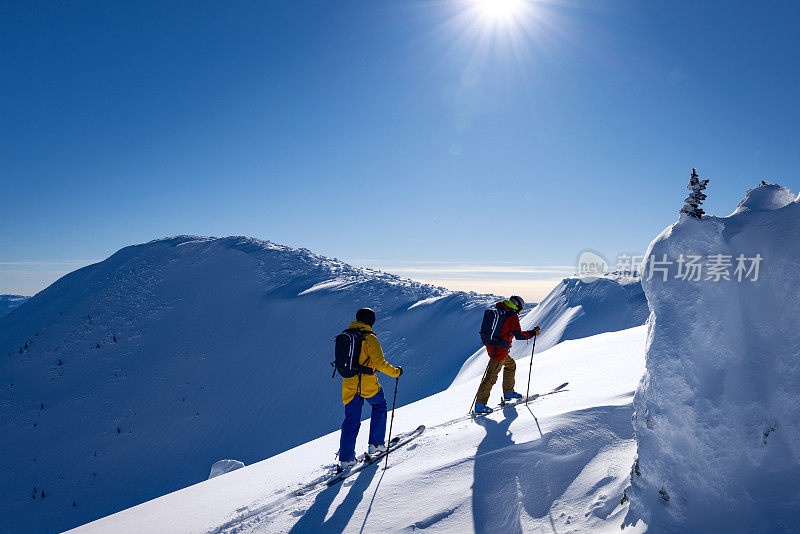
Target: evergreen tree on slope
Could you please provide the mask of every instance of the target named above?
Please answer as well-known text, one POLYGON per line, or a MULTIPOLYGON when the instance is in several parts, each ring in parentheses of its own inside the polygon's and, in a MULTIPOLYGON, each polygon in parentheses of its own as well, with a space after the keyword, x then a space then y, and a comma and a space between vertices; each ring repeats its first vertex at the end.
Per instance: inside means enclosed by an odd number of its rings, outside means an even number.
POLYGON ((693 168, 691 174, 690 181, 687 187, 690 191, 689 196, 684 200, 685 204, 679 212, 700 219, 705 214, 704 210, 700 207, 702 203, 707 197, 702 191, 706 188, 709 179, 700 180, 696 168, 693 168))

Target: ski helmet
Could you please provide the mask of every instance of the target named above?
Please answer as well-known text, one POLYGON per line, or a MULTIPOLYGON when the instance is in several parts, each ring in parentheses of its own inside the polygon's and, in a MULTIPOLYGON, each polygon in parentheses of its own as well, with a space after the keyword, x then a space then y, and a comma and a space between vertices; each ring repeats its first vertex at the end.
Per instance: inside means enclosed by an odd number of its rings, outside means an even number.
POLYGON ((509 298, 510 301, 516 306, 517 306, 517 312, 522 312, 523 309, 525 304, 523 299, 521 297, 514 295, 509 298))
POLYGON ((356 316, 356 320, 365 324, 371 326, 375 323, 376 317, 375 313, 372 309, 368 308, 362 308, 357 311, 356 316))

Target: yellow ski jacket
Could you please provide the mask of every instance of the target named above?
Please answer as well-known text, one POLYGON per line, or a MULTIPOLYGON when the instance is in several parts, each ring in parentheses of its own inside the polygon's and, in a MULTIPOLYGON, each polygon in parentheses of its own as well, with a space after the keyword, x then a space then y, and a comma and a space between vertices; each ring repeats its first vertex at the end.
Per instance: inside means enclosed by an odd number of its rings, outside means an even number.
MULTIPOLYGON (((400 373, 399 369, 389 364, 384 357, 381 346, 376 336, 374 334, 364 336, 359 359, 360 364, 396 378, 400 373)), ((360 397, 369 398, 380 392, 381 386, 375 373, 371 375, 362 375, 349 378, 343 378, 342 391, 342 399, 345 406, 360 392, 360 397)), ((355 321, 350 324, 350 329, 358 329, 365 332, 372 332, 372 327, 361 322, 355 321)))

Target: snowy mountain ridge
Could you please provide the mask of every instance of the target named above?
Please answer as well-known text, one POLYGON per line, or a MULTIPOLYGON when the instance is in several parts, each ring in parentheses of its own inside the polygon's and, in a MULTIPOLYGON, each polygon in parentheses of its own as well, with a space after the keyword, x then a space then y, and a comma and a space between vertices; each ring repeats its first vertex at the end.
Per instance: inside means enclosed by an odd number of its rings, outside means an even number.
POLYGON ((38 532, 68 528, 204 479, 214 461, 231 458, 251 463, 327 433, 340 426, 340 383, 331 379, 332 338, 348 325, 358 307, 371 306, 379 315, 375 328, 390 362, 405 366, 402 403, 408 403, 444 389, 454 378, 466 355, 476 350, 481 309, 492 304, 497 297, 445 290, 369 269, 361 269, 310 252, 246 237, 218 238, 179 236, 124 248, 105 260, 68 274, 0 320, 0 455, 17 460, 0 472, 0 486, 7 489, 8 498, 0 503, 0 530, 38 532), (288 418, 303 424, 286 425, 288 418))
MULTIPOLYGON (((631 273, 608 273, 591 281, 572 277, 563 279, 545 298, 541 303, 522 317, 519 322, 524 330, 540 326, 542 333, 536 340, 536 352, 542 352, 565 340, 584 338, 602 333, 623 330, 644 324, 649 312, 640 277, 631 273)), ((466 360, 452 385, 457 385, 483 374, 487 355, 485 347, 481 347, 466 360)), ((512 346, 511 354, 514 359, 525 358, 533 348, 530 343, 518 342, 512 346)))
MULTIPOLYGON (((271 288, 271 284, 286 282, 286 274, 297 276, 313 275, 318 276, 320 271, 327 272, 331 279, 315 284, 299 294, 306 294, 320 289, 331 288, 339 288, 345 285, 374 280, 414 290, 419 290, 421 295, 433 294, 437 296, 458 293, 444 288, 411 280, 397 275, 366 267, 356 267, 338 259, 324 256, 302 247, 298 248, 246 236, 231 236, 223 238, 206 236, 186 235, 178 235, 154 240, 144 244, 149 245, 174 242, 178 246, 205 244, 212 244, 222 239, 231 242, 233 247, 245 253, 269 252, 293 257, 296 262, 291 265, 285 264, 283 269, 276 271, 265 271, 261 274, 267 288, 271 288), (330 286, 323 286, 329 282, 330 286)), ((484 295, 490 299, 500 298, 496 296, 484 295)), ((264 267, 263 260, 258 266, 264 267)), ((473 292, 469 294, 480 295, 473 292)))

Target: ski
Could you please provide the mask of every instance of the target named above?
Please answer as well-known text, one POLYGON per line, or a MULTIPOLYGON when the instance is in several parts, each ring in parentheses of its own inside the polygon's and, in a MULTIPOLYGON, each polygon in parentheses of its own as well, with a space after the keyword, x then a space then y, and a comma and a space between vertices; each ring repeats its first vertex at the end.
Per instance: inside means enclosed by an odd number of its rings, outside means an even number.
POLYGON ((392 440, 386 453, 382 453, 372 457, 365 455, 361 461, 361 463, 346 471, 336 474, 332 478, 327 481, 327 486, 332 486, 342 481, 359 472, 382 459, 388 454, 401 447, 407 444, 421 435, 424 431, 426 427, 421 425, 413 431, 393 439, 392 440))
POLYGON ((514 399, 506 400, 501 397, 501 401, 499 407, 500 408, 522 404, 528 401, 536 400, 541 397, 561 392, 563 392, 565 387, 569 384, 566 382, 548 392, 540 394, 534 394, 526 398, 525 397, 514 399))
MULTIPOLYGON (((569 382, 566 382, 545 393, 531 395, 526 398, 524 397, 507 401, 501 398, 501 403, 493 409, 493 413, 501 409, 514 406, 538 399, 545 396, 557 393, 569 391, 565 389, 569 382)), ((473 412, 470 412, 469 416, 473 418, 491 414, 492 413, 484 414, 477 414, 473 412)))

